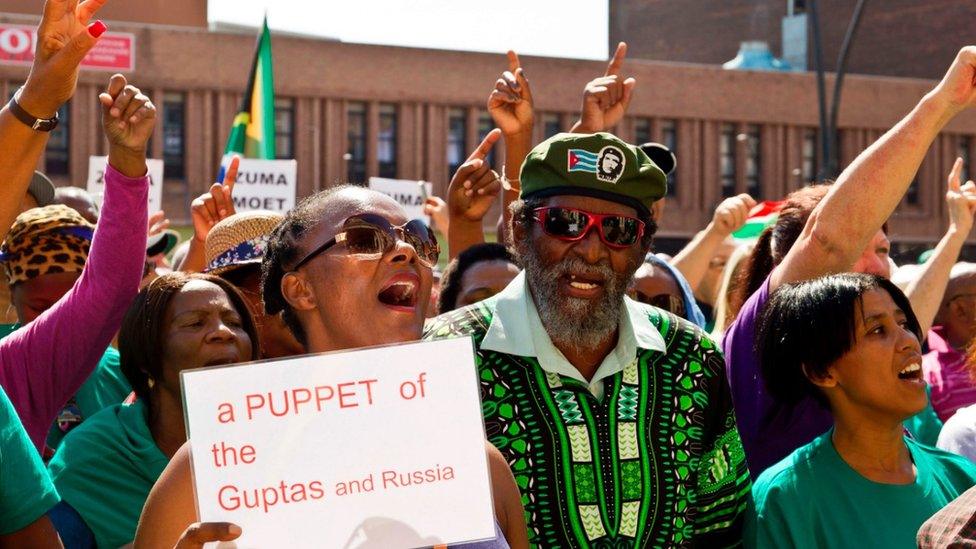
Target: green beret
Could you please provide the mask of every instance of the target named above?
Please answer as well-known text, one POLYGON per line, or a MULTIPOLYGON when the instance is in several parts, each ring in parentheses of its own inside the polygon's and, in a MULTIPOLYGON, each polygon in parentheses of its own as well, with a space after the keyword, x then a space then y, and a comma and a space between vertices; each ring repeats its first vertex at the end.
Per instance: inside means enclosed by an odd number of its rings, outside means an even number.
POLYGON ((650 217, 650 205, 665 195, 667 180, 666 173, 639 148, 626 143, 610 133, 582 134, 560 133, 537 145, 528 155, 521 169, 521 199, 541 198, 559 195, 578 195, 599 198, 631 206, 642 216, 650 217))

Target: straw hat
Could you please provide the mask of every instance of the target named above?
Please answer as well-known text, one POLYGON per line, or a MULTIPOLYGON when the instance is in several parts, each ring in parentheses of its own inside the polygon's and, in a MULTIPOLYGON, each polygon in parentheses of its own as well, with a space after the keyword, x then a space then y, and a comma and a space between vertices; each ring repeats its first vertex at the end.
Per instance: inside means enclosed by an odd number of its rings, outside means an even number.
POLYGON ((251 211, 235 214, 219 222, 210 231, 205 242, 205 257, 207 265, 204 272, 217 275, 243 265, 259 263, 263 260, 271 232, 285 218, 280 214, 268 211, 251 211))

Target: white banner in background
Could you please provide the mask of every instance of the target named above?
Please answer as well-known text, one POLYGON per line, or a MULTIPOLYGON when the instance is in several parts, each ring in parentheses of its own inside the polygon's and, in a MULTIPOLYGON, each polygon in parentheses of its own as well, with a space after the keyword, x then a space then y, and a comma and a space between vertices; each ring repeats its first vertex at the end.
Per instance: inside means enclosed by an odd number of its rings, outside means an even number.
MULTIPOLYGON (((149 200, 149 215, 162 209, 162 193, 164 166, 163 160, 157 159, 147 159, 147 165, 150 177, 149 200)), ((104 174, 107 164, 107 156, 90 156, 87 189, 101 209, 104 193, 104 174)))
POLYGON ((432 191, 432 184, 428 182, 371 177, 369 181, 369 188, 386 194, 398 202, 406 211, 408 219, 421 219, 430 225, 430 218, 424 214, 423 208, 426 196, 419 184, 424 183, 426 190, 426 195, 430 195, 432 191))
MULTIPOLYGON (((236 211, 268 210, 284 214, 295 207, 297 191, 297 160, 263 160, 241 158, 237 179, 233 193, 233 200, 236 211)), ((223 167, 229 166, 231 156, 225 156, 222 162, 223 167)))

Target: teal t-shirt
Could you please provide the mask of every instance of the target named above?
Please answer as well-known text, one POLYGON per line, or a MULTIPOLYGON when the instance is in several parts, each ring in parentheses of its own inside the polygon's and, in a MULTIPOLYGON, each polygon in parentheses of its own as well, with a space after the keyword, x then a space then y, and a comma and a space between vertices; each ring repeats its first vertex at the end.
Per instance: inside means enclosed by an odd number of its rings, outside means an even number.
POLYGON ((926 390, 928 398, 926 408, 914 416, 903 422, 904 427, 908 430, 917 441, 925 445, 931 446, 935 447, 943 426, 943 422, 939 418, 934 409, 931 402, 931 387, 926 384, 926 390))
POLYGON ((3 389, 0 387, 0 535, 13 533, 33 523, 60 501, 54 486, 44 468, 39 455, 28 437, 17 414, 3 389))
POLYGON ((65 435, 85 420, 101 410, 113 405, 122 403, 133 390, 120 369, 120 355, 116 349, 108 347, 96 368, 71 400, 65 404, 49 431, 46 441, 45 457, 49 459, 57 449, 65 435))
POLYGON ((91 417, 66 436, 48 466, 54 483, 65 502, 77 511, 92 532, 99 547, 119 547, 133 540, 141 511, 151 489, 167 464, 169 460, 156 445, 148 426, 148 412, 142 401, 138 400, 131 404, 117 404, 104 409, 91 417))
POLYGON ((916 482, 905 485, 882 484, 868 480, 845 463, 833 446, 831 429, 761 474, 753 486, 753 504, 745 529, 745 546, 749 548, 848 548, 883 547, 887 549, 914 548, 917 531, 927 519, 976 483, 976 466, 963 457, 920 444, 908 438, 904 438, 917 469, 916 482))

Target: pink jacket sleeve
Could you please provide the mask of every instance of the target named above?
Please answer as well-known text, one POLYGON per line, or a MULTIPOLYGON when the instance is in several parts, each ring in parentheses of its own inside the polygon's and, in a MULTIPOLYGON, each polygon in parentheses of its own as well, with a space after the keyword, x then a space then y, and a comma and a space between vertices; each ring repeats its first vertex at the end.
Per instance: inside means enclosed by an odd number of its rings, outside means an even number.
POLYGON ((109 166, 105 174, 104 202, 84 270, 72 289, 58 302, 32 322, 0 341, 0 383, 16 409, 32 442, 40 453, 50 426, 63 406, 77 391, 94 370, 119 328, 125 312, 137 293, 145 262, 148 177, 128 178, 109 166))

